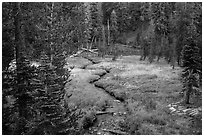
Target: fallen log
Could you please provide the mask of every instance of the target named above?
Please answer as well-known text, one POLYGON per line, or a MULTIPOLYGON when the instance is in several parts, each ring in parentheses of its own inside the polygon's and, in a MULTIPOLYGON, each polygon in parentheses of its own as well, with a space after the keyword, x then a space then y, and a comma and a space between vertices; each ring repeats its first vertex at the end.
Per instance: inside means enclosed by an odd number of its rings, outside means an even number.
POLYGON ((84 52, 84 50, 80 50, 78 51, 77 52, 77 53, 71 55, 70 58, 75 57, 79 55, 84 52))
POLYGON ((92 51, 98 51, 98 49, 92 49, 92 51))
POLYGON ((102 129, 103 131, 113 133, 111 134, 120 135, 128 135, 128 133, 118 130, 114 130, 102 129))
POLYGON ((98 115, 109 114, 113 115, 115 113, 113 112, 105 112, 99 111, 95 113, 97 114, 95 115, 98 115))
POLYGON ((82 47, 81 49, 85 51, 92 52, 90 53, 98 54, 98 52, 94 52, 98 50, 99 49, 87 49, 82 47))
POLYGON ((82 46, 81 50, 77 51, 77 53, 71 55, 70 58, 75 57, 81 54, 85 51, 92 52, 90 53, 98 54, 98 52, 95 52, 99 49, 93 49, 83 48, 82 46))

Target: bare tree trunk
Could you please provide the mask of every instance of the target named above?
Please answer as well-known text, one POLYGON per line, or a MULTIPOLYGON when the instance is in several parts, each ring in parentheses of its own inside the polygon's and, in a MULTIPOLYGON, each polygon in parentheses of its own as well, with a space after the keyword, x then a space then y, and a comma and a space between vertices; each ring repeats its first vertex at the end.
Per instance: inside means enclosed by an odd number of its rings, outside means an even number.
POLYGON ((103 47, 107 46, 106 45, 106 40, 105 31, 105 27, 106 26, 102 25, 102 29, 103 41, 103 47))
POLYGON ((19 70, 18 65, 19 67, 18 63, 19 65, 19 54, 21 42, 20 37, 21 37, 20 34, 20 18, 21 20, 20 11, 20 3, 15 3, 14 6, 13 13, 14 11, 13 15, 14 13, 14 18, 15 34, 15 55, 17 67, 17 71, 19 70))
POLYGON ((51 66, 53 63, 53 55, 54 57, 53 53, 54 55, 53 51, 54 52, 53 48, 54 44, 53 39, 53 31, 52 33, 53 27, 53 14, 54 10, 53 12, 54 6, 54 2, 52 2, 51 11, 51 13, 50 18, 51 16, 50 27, 51 31, 50 36, 50 40, 51 40, 50 44, 51 56, 50 54, 51 62, 51 66))

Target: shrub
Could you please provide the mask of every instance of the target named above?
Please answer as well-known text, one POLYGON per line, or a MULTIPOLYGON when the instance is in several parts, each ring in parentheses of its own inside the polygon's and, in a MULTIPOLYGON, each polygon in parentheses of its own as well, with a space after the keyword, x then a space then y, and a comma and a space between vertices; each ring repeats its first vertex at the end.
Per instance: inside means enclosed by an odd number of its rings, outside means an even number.
POLYGON ((166 121, 165 118, 164 118, 160 116, 154 115, 149 116, 143 117, 143 121, 145 121, 152 124, 159 125, 166 125, 166 121))
POLYGON ((95 112, 91 111, 90 112, 86 112, 88 113, 82 118, 81 124, 81 128, 86 129, 91 128, 89 127, 93 126, 97 119, 96 114, 95 112))
POLYGON ((110 105, 111 107, 111 102, 110 101, 106 99, 107 100, 104 100, 97 102, 96 106, 98 106, 101 111, 105 111, 110 105))
POLYGON ((151 111, 156 110, 157 106, 157 103, 152 99, 148 98, 148 99, 143 100, 144 106, 145 104, 145 108, 147 111, 151 111))
POLYGON ((118 92, 120 93, 116 93, 115 96, 116 99, 121 101, 121 102, 125 101, 126 98, 127 100, 127 94, 124 92, 118 92))
POLYGON ((120 127, 125 131, 131 134, 138 134, 138 132, 141 126, 142 121, 141 120, 139 117, 131 115, 131 116, 126 117, 124 120, 125 121, 120 121, 119 124, 120 127))

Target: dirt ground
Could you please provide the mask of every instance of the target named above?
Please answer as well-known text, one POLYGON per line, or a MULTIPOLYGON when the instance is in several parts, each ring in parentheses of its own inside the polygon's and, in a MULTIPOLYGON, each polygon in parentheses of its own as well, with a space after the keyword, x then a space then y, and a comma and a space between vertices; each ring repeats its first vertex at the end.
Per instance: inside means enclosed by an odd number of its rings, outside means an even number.
MULTIPOLYGON (((73 95, 68 99, 66 101, 70 107, 75 105, 85 113, 85 117, 79 122, 82 127, 86 124, 87 125, 84 134, 101 134, 105 135, 120 134, 140 134, 144 135, 147 134, 151 135, 158 134, 166 135, 181 134, 202 134, 202 123, 201 118, 190 116, 186 114, 181 115, 180 113, 172 113, 168 106, 169 104, 181 101, 182 97, 180 93, 182 88, 180 77, 181 68, 177 67, 173 69, 163 60, 151 64, 146 61, 139 61, 139 56, 121 56, 116 61, 112 61, 111 58, 98 58, 76 57, 67 59, 69 65, 74 66, 71 72, 70 81, 66 86, 66 96, 73 95)), ((193 107, 199 107, 202 105, 198 103, 198 105, 193 107)))

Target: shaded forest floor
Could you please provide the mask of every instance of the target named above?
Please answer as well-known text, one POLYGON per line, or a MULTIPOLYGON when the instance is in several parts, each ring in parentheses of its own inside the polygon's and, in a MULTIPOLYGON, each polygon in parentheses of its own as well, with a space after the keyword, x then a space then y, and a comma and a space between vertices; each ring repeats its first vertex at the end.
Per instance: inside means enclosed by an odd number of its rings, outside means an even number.
MULTIPOLYGON (((102 58, 98 57, 87 57, 89 56, 69 58, 67 60, 70 65, 74 66, 74 69, 72 69, 70 78, 71 82, 66 85, 66 94, 68 95, 73 94, 70 98, 66 100, 70 107, 77 105, 84 112, 85 116, 80 122, 81 127, 85 127, 84 134, 148 134, 152 135, 157 134, 202 134, 202 123, 201 118, 196 117, 192 117, 186 114, 172 113, 168 106, 169 104, 181 101, 182 97, 180 93, 182 86, 180 79, 181 68, 177 67, 174 70, 163 60, 151 64, 147 61, 139 61, 139 56, 121 56, 116 61, 112 61, 110 57, 106 57, 102 58)), ((189 107, 201 107, 201 97, 194 96, 191 101, 196 102, 189 107)), ((190 106, 185 106, 183 107, 187 108, 190 106)))

